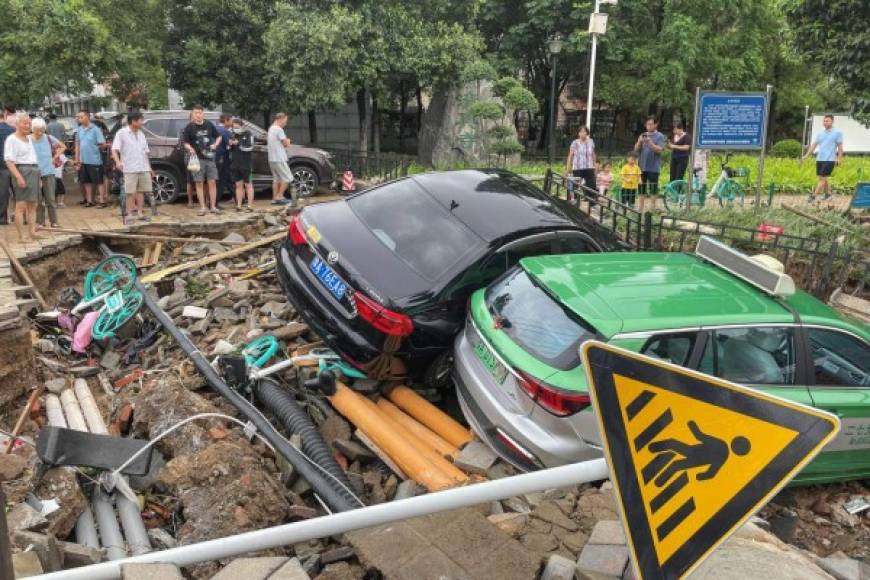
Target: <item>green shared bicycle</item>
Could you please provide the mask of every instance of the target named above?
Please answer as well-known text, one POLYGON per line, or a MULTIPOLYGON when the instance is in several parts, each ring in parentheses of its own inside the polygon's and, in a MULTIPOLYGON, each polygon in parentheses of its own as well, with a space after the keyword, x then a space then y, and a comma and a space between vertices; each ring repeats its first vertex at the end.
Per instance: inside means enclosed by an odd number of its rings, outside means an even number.
POLYGON ((693 169, 692 193, 690 197, 688 183, 684 180, 674 180, 666 185, 662 193, 666 208, 672 211, 685 209, 690 206, 703 206, 708 196, 716 197, 721 207, 731 207, 738 204, 742 207, 744 205, 749 171, 745 168, 732 168, 728 164, 731 155, 729 152, 722 163, 720 175, 708 193, 706 189, 706 184, 701 182, 698 176, 699 169, 693 169))

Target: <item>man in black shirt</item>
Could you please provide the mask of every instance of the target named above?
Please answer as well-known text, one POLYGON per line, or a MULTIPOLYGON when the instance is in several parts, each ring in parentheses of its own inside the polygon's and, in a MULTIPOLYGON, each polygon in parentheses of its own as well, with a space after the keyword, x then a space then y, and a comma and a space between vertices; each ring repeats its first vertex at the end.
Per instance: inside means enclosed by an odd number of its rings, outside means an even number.
POLYGON ((189 152, 196 155, 199 161, 199 170, 191 172, 200 206, 199 215, 205 215, 210 207, 211 213, 220 213, 217 207, 216 181, 219 177, 215 161, 215 150, 221 142, 221 137, 213 123, 205 119, 203 106, 197 105, 192 110, 191 121, 182 132, 182 143, 189 152), (204 192, 205 184, 208 188, 208 194, 209 206, 207 207, 204 192))
POLYGON ((15 132, 15 129, 7 119, 15 119, 15 107, 6 105, 0 114, 0 225, 5 225, 9 224, 7 212, 11 197, 12 187, 11 177, 6 165, 3 161, 4 147, 6 139, 15 132))
POLYGON ((670 169, 670 181, 684 180, 691 149, 691 136, 685 131, 682 123, 678 122, 674 124, 673 133, 673 140, 667 146, 672 151, 670 169))
POLYGON ((252 211, 254 193, 252 179, 252 161, 251 157, 254 146, 254 139, 249 130, 245 128, 243 121, 235 117, 232 122, 232 134, 229 142, 230 164, 232 180, 235 184, 236 211, 242 211, 242 201, 247 193, 247 198, 244 211, 252 211))

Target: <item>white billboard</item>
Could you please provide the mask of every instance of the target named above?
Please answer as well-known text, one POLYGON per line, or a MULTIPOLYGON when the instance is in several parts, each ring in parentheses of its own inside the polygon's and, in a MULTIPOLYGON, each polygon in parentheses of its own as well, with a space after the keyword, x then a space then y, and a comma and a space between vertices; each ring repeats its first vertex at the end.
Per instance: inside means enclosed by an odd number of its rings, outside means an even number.
MULTIPOLYGON (((846 115, 842 115, 834 114, 834 127, 842 131, 843 136, 844 153, 870 153, 870 128, 866 127, 859 122, 846 115)), ((823 121, 824 115, 813 115, 812 126, 812 131, 810 143, 814 141, 817 134, 824 130, 823 121)))

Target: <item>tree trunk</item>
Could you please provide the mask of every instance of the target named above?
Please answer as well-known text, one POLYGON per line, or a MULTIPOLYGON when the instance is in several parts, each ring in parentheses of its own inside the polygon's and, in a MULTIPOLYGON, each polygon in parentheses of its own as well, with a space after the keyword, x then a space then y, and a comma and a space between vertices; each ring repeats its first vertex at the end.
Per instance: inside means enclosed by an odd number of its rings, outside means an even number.
POLYGON ((358 132, 358 150, 361 156, 366 156, 368 149, 368 142, 370 115, 369 114, 370 110, 369 93, 368 88, 362 88, 357 91, 357 103, 359 123, 358 132))
POLYGON ((404 151, 404 142, 405 122, 405 118, 408 100, 407 97, 407 88, 404 80, 400 80, 400 115, 399 124, 398 147, 400 153, 404 151))
POLYGON ((422 91, 421 87, 418 83, 416 86, 415 93, 417 105, 416 124, 416 133, 419 134, 422 126, 423 105, 422 102, 422 91))
POLYGON ((271 124, 271 110, 267 109, 267 110, 263 111, 263 125, 267 130, 271 124))
POLYGON ((307 114, 308 118, 309 140, 310 144, 318 144, 318 129, 317 125, 316 112, 313 110, 309 110, 307 114))
POLYGON ((380 154, 381 128, 381 114, 379 108, 377 98, 372 98, 372 136, 373 150, 376 154, 380 154))

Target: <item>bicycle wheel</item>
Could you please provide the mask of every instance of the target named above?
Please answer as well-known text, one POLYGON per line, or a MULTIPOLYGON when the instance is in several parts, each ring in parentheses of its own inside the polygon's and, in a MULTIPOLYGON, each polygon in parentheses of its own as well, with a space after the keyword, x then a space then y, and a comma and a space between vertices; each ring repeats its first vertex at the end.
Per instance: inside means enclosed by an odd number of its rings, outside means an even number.
POLYGON ((686 209, 687 205, 688 191, 688 185, 686 181, 682 180, 674 180, 666 185, 663 192, 664 204, 667 209, 673 211, 686 209))
POLYGON ((85 299, 88 300, 116 288, 125 294, 131 290, 136 279, 136 266, 132 259, 126 256, 114 255, 103 260, 93 269, 87 273, 84 283, 85 299))
POLYGON ((248 343, 242 351, 248 366, 260 368, 266 364, 275 354, 278 350, 279 344, 276 338, 270 335, 265 335, 257 338, 248 343))
POLYGON ((729 179, 722 183, 717 193, 717 195, 721 207, 733 207, 737 202, 741 207, 744 205, 745 197, 745 193, 742 187, 735 181, 729 179))
POLYGON ((100 340, 107 338, 114 337, 116 332, 119 330, 139 312, 144 301, 143 295, 139 292, 135 290, 131 292, 123 295, 123 305, 116 309, 112 310, 106 309, 101 312, 94 325, 92 331, 93 338, 100 340))

